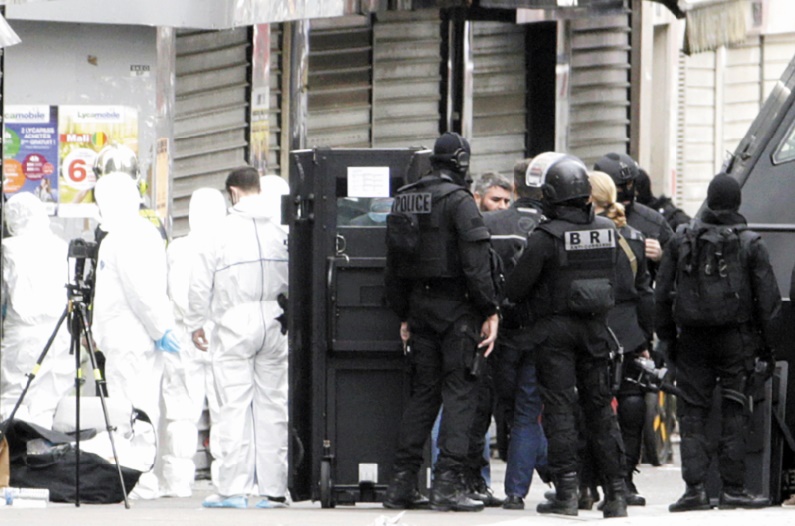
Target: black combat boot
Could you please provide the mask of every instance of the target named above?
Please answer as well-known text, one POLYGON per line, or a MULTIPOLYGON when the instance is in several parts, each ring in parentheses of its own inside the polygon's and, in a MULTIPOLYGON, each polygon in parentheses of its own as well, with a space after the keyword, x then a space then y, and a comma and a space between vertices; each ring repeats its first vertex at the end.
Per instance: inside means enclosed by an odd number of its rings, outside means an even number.
POLYGON ((711 508, 709 500, 707 496, 705 487, 703 483, 699 483, 694 485, 687 484, 685 493, 674 503, 669 506, 669 512, 678 512, 702 510, 708 510, 711 508))
POLYGON ((417 489, 417 475, 409 471, 401 471, 394 474, 391 484, 388 487, 382 503, 385 508, 396 509, 423 509, 428 508, 429 502, 417 489))
POLYGON ((628 506, 645 506, 646 500, 643 496, 639 494, 636 487, 634 483, 632 474, 630 474, 625 481, 626 483, 626 502, 628 506))
POLYGON ((721 509, 728 509, 741 508, 754 509, 766 507, 770 505, 769 499, 762 497, 752 495, 747 492, 741 487, 724 486, 720 494, 718 507, 721 509))
POLYGON ((544 502, 537 504, 537 512, 541 514, 557 514, 573 516, 578 516, 578 481, 576 472, 571 472, 560 475, 556 478, 556 494, 554 500, 544 502))
POLYGON ((618 478, 608 481, 604 486, 605 498, 602 510, 604 518, 627 517, 627 502, 625 496, 625 483, 623 478, 618 478))
POLYGON ((467 476, 466 481, 468 493, 467 495, 470 499, 483 502, 485 507, 499 507, 503 505, 503 500, 495 496, 493 492, 479 472, 475 474, 471 473, 467 476))
POLYGON ((446 470, 435 474, 431 488, 430 507, 435 510, 440 511, 480 511, 484 509, 484 505, 482 501, 474 500, 469 498, 464 484, 463 477, 454 471, 446 470))

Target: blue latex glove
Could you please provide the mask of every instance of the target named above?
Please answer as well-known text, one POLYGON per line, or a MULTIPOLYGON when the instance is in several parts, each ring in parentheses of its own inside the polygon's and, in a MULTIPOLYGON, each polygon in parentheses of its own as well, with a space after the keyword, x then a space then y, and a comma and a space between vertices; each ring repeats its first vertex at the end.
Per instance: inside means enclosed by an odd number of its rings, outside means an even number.
POLYGON ((173 353, 179 353, 181 350, 181 346, 179 340, 172 329, 168 329, 160 339, 155 342, 158 349, 162 351, 173 353))

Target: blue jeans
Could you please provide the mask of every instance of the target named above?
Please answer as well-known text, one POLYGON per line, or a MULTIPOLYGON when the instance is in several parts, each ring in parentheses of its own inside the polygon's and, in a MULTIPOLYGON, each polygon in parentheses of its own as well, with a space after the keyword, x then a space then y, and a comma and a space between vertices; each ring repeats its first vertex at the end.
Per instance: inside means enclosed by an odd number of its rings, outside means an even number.
MULTIPOLYGON (((485 438, 485 443, 483 451, 483 457, 487 464, 481 469, 481 475, 486 482, 487 486, 491 487, 490 455, 491 455, 490 444, 490 436, 487 430, 485 438)), ((431 436, 431 459, 432 465, 435 465, 439 452, 437 443, 439 434, 440 424, 443 408, 439 412, 433 426, 431 436)))
POLYGON ((526 497, 530 487, 536 466, 545 466, 547 462, 547 441, 540 423, 540 417, 542 409, 542 402, 536 377, 536 369, 534 361, 530 355, 526 353, 520 364, 516 380, 514 418, 508 450, 507 466, 504 486, 506 495, 513 496, 526 497))

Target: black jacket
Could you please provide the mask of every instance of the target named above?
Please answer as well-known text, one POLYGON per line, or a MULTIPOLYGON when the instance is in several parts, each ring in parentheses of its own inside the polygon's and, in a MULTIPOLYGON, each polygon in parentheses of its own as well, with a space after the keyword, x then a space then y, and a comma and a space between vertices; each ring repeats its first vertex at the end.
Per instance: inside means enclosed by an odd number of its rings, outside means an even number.
MULTIPOLYGON (((432 234, 441 240, 440 246, 434 246, 432 250, 444 252, 456 260, 450 263, 457 269, 458 275, 433 280, 429 279, 424 280, 400 277, 396 271, 396 262, 388 254, 385 278, 385 289, 386 301, 402 321, 406 321, 409 315, 411 293, 414 287, 427 285, 436 286, 443 295, 447 289, 451 298, 465 297, 484 318, 497 312, 497 299, 491 267, 489 236, 473 196, 467 189, 461 189, 444 197, 444 204, 434 209, 434 215, 437 209, 442 216, 429 222, 424 220, 420 222, 422 235, 426 235, 424 229, 432 222, 440 228, 432 234)), ((451 179, 442 171, 437 171, 421 179, 429 184, 448 183, 451 179)))
POLYGON ((640 232, 628 225, 619 229, 619 234, 626 240, 636 262, 637 271, 633 273, 631 262, 623 248, 619 247, 616 268, 615 296, 616 304, 608 315, 608 323, 626 352, 633 352, 646 346, 652 339, 654 327, 654 295, 645 255, 645 238, 640 232))
MULTIPOLYGON (((553 304, 557 304, 561 296, 568 292, 557 289, 555 276, 565 271, 560 265, 560 251, 562 247, 560 240, 542 227, 535 229, 528 238, 527 246, 512 273, 507 276, 505 289, 508 300, 514 303, 530 301, 533 314, 537 316, 544 316, 553 314, 555 310, 553 304)), ((613 222, 605 218, 595 217, 590 207, 586 209, 563 207, 557 207, 556 217, 543 224, 552 228, 561 223, 565 224, 565 230, 585 230, 602 229, 616 231, 613 222)), ((608 250, 612 259, 608 269, 603 272, 601 268, 592 267, 595 275, 608 274, 614 280, 616 248, 608 250)))

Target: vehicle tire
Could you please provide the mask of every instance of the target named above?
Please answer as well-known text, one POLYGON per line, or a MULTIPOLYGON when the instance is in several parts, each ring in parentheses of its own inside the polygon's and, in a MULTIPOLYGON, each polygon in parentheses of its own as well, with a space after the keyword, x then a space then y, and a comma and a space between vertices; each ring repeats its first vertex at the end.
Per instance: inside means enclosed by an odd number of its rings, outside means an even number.
POLYGON ((673 462, 673 451, 674 447, 671 436, 675 428, 675 405, 674 398, 670 394, 661 391, 646 394, 646 414, 643 433, 644 458, 645 462, 657 466, 673 462))
POLYGON ((319 483, 320 489, 320 500, 322 508, 335 508, 335 503, 333 497, 333 481, 331 475, 331 462, 328 460, 321 461, 320 479, 319 483))

